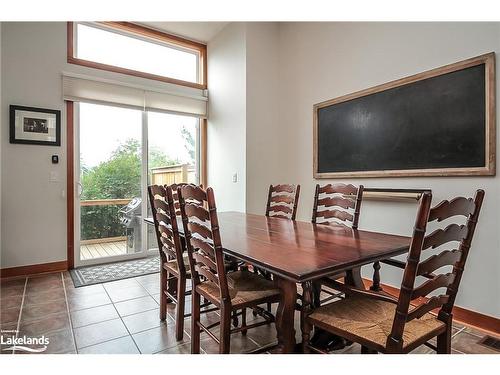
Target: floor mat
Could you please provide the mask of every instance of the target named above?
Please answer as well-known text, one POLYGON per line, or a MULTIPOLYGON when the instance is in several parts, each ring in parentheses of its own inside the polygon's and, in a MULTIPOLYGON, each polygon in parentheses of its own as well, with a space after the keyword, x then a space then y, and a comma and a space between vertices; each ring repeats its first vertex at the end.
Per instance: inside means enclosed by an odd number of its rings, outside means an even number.
POLYGON ((92 266, 88 266, 70 270, 70 274, 72 278, 75 287, 78 287, 108 282, 159 272, 159 256, 154 256, 140 259, 92 266))

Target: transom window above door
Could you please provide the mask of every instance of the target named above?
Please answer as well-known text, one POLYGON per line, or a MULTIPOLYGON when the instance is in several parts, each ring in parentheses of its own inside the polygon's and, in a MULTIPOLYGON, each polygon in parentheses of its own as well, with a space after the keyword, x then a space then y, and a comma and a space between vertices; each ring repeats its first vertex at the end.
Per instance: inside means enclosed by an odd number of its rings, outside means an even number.
POLYGON ((135 24, 124 22, 68 22, 68 62, 95 68, 198 88, 206 88, 206 45, 171 35, 135 24))

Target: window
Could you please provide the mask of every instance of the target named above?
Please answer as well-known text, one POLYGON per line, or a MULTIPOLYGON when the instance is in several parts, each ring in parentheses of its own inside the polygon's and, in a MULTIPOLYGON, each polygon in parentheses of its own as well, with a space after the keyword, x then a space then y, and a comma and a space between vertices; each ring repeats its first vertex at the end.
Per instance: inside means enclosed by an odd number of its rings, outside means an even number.
POLYGON ((206 75, 205 71, 206 49, 205 45, 169 35, 158 31, 130 23, 120 22, 90 23, 70 23, 68 25, 68 62, 91 67, 152 79, 199 88, 206 88, 206 75))

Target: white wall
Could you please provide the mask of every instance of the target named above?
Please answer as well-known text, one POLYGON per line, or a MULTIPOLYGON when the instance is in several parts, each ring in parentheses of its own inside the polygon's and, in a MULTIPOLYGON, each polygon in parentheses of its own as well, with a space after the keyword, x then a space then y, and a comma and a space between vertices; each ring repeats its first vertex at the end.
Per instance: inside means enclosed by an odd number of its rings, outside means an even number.
MULTIPOLYGON (((62 192, 65 188, 65 138, 66 132, 62 131, 62 147, 10 144, 7 135, 2 140, 2 202, 2 268, 8 267, 66 260, 66 207, 62 192), (56 183, 49 183, 49 174, 51 170, 59 172, 60 181, 56 183), (60 154, 60 163, 53 168, 51 161, 51 154, 60 154)), ((4 131, 8 133, 8 113, 9 105, 20 105, 63 110, 65 105, 61 99, 60 80, 60 73, 64 65, 65 55, 64 46, 66 39, 63 29, 53 24, 23 23, 25 24, 4 23, 2 33, 2 93, 2 121, 4 125, 4 131)), ((66 123, 64 110, 61 124, 66 123)))
POLYGON ((278 50, 279 23, 247 23, 247 68, 246 73, 247 81, 246 86, 247 120, 246 137, 247 159, 246 157, 247 179, 246 211, 250 213, 264 214, 267 197, 267 191, 269 184, 275 184, 285 181, 288 177, 286 171, 288 164, 286 159, 288 155, 287 143, 283 141, 283 125, 280 121, 278 106, 281 93, 278 79, 280 67, 278 50))
POLYGON ((213 187, 216 193, 217 206, 219 211, 245 211, 246 169, 246 143, 246 47, 245 36, 246 28, 244 23, 231 23, 224 28, 213 40, 208 43, 208 75, 209 97, 208 146, 208 185, 213 187), (238 174, 238 181, 233 184, 232 179, 234 173, 238 174))
POLYGON ((61 72, 65 71, 79 73, 132 83, 153 86, 168 89, 169 84, 109 72, 101 71, 66 63, 66 22, 4 22, 2 26, 1 45, 2 64, 1 105, 2 136, 1 143, 1 167, 2 195, 1 226, 2 230, 1 255, 2 268, 61 261, 67 259, 66 240, 66 193, 66 123, 65 105, 62 96, 61 72), (62 110, 62 143, 60 147, 9 144, 8 135, 8 107, 12 104, 22 105, 62 110), (59 183, 49 183, 49 171, 59 171, 59 183), (60 158, 59 165, 51 165, 51 154, 58 154, 60 158))
MULTIPOLYGON (((302 187, 298 215, 298 220, 309 220, 312 205, 314 185, 318 182, 322 184, 332 180, 312 180, 312 108, 313 104, 406 76, 492 51, 500 52, 500 24, 445 23, 289 23, 280 25, 279 35, 280 85, 279 119, 282 132, 282 144, 287 146, 279 150, 287 153, 287 175, 283 182, 300 183, 302 187)), ((352 179, 354 183, 372 187, 415 188, 432 188, 435 202, 458 195, 471 195, 477 187, 485 189, 486 197, 472 249, 457 301, 457 305, 500 317, 500 299, 487 296, 497 296, 500 285, 499 269, 500 265, 499 203, 500 177, 472 177, 468 178, 392 178, 352 179)), ((379 203, 365 201, 362 211, 360 228, 410 235, 417 205, 406 203, 379 203)), ((384 267, 382 273, 384 282, 394 285, 400 285, 399 273, 391 272, 384 267)), ((267 170, 262 176, 254 175, 262 191, 269 174, 267 170)), ((257 158, 254 162, 262 165, 264 161, 257 158)), ((249 188, 248 195, 254 194, 249 188)), ((260 195, 261 202, 266 199, 260 195)), ((255 199, 248 196, 248 201, 255 199)))

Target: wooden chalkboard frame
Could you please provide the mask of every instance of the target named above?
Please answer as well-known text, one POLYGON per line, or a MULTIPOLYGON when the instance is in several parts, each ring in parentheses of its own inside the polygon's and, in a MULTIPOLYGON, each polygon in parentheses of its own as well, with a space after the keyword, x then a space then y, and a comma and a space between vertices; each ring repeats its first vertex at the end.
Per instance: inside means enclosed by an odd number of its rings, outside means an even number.
POLYGON ((496 172, 496 127, 495 52, 482 55, 407 77, 319 103, 313 105, 313 175, 315 179, 327 178, 380 177, 401 177, 424 176, 494 176, 496 172), (383 91, 397 87, 410 84, 418 81, 476 66, 485 64, 485 166, 477 167, 426 169, 385 170, 350 172, 318 172, 318 113, 319 109, 383 91))

